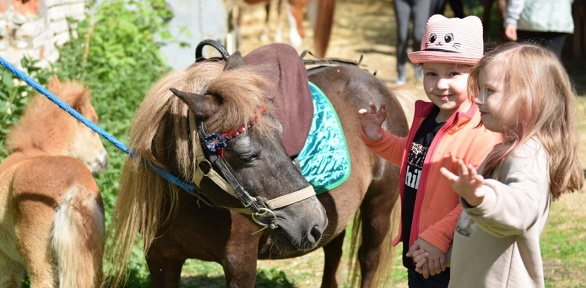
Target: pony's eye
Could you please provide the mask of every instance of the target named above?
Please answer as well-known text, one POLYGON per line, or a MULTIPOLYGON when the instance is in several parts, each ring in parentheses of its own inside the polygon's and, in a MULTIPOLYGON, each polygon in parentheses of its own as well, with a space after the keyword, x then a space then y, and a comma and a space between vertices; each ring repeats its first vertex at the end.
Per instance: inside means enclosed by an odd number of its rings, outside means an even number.
POLYGON ((430 36, 429 40, 432 44, 433 43, 437 40, 437 35, 434 33, 433 32, 430 36))
POLYGON ((252 163, 258 159, 259 157, 259 155, 255 153, 247 153, 245 154, 240 154, 239 157, 240 159, 243 163, 248 164, 252 163))
POLYGON ((453 33, 449 33, 445 35, 444 38, 444 39, 446 43, 450 43, 454 38, 453 33))

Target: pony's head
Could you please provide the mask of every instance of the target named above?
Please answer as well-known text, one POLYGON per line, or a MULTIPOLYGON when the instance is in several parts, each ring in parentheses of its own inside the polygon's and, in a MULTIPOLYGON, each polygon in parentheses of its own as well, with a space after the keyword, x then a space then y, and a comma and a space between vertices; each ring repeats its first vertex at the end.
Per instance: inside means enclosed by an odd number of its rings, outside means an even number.
MULTIPOLYGON (((202 159, 197 158, 207 146, 201 145, 197 130, 197 123, 204 123, 208 134, 220 135, 232 131, 241 131, 226 141, 221 157, 229 172, 244 190, 253 198, 271 200, 296 192, 309 190, 312 194, 294 203, 276 208, 266 215, 257 215, 257 220, 265 223, 278 218, 276 227, 265 230, 275 244, 292 253, 316 248, 327 225, 327 217, 324 209, 309 184, 287 154, 281 140, 281 126, 272 113, 269 98, 273 97, 274 87, 259 72, 259 68, 244 66, 240 53, 234 53, 226 63, 210 61, 195 63, 184 71, 175 71, 166 75, 154 85, 136 113, 130 136, 130 147, 139 158, 174 174, 186 182, 192 182, 202 159)), ((139 160, 129 158, 122 172, 120 190, 114 214, 113 226, 115 231, 117 263, 125 263, 137 232, 141 233, 146 252, 158 234, 157 230, 169 219, 177 205, 178 193, 187 193, 174 187, 150 170, 139 160)), ((199 184, 199 190, 213 206, 243 208, 241 200, 226 192, 215 182, 203 177, 199 184)), ((218 169, 220 175, 225 174, 218 169)))
MULTIPOLYGON (((78 159, 84 163, 93 174, 101 172, 107 165, 108 156, 99 135, 38 92, 29 102, 21 119, 11 130, 8 136, 8 149, 14 152, 48 154, 54 156, 70 156, 78 159)), ((78 112, 94 123, 98 123, 98 116, 91 102, 91 94, 89 88, 76 81, 69 81, 61 82, 56 75, 49 80, 48 90, 78 112)))

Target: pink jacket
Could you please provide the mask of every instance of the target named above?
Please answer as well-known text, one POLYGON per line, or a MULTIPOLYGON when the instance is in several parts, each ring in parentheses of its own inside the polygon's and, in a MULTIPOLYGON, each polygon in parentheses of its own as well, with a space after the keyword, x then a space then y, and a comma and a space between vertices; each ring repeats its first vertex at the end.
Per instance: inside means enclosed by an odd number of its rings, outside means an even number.
MULTIPOLYGON (((480 125, 480 115, 477 105, 473 104, 467 112, 457 112, 450 117, 434 138, 429 148, 425 159, 416 197, 409 246, 419 237, 446 253, 452 241, 458 218, 462 209, 458 195, 440 173, 440 168, 445 167, 452 171, 456 171, 456 167, 452 164, 454 159, 461 159, 477 168, 495 145, 501 142, 501 134, 492 132, 480 125)), ((433 103, 419 100, 415 104, 415 113, 411 129, 407 137, 399 137, 384 131, 381 139, 377 141, 371 141, 362 131, 362 140, 371 150, 392 163, 401 167, 400 178, 400 183, 405 183, 406 170, 409 148, 416 133, 425 117, 430 114, 435 106, 433 103)), ((402 239, 401 228, 399 234, 393 241, 393 245, 398 244, 402 239)), ((400 184, 400 191, 401 201, 404 196, 404 185, 400 184)))

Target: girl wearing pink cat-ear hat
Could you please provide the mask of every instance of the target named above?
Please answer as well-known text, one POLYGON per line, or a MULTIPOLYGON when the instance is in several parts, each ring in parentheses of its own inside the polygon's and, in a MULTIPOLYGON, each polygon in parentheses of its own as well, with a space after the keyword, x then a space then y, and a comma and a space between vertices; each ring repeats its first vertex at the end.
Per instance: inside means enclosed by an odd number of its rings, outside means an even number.
POLYGON ((411 130, 406 137, 391 134, 381 127, 387 115, 384 103, 370 103, 369 107, 360 111, 363 142, 374 152, 401 168, 400 177, 404 184, 400 186, 401 211, 401 229, 392 244, 403 242, 403 265, 407 268, 409 287, 447 287, 450 273, 446 258, 462 207, 458 196, 440 172, 440 167, 451 167, 457 158, 478 167, 493 147, 501 141, 500 134, 489 131, 481 123, 480 114, 473 95, 468 95, 467 82, 472 66, 479 61, 483 54, 483 31, 480 19, 474 16, 463 18, 447 18, 441 15, 433 15, 427 22, 420 51, 409 53, 409 58, 413 63, 421 65, 424 77, 423 82, 425 92, 430 101, 417 101, 411 130), (425 251, 428 264, 416 270, 412 256, 414 251, 425 251))

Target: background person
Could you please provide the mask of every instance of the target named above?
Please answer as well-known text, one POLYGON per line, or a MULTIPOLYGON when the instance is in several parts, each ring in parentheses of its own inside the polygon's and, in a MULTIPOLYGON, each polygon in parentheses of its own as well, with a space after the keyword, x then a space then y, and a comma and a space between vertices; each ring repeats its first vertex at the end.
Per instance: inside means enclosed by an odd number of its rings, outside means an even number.
POLYGON ((572 6, 573 0, 508 0, 506 17, 504 21, 505 33, 508 40, 522 42, 531 42, 548 48, 561 58, 562 51, 568 34, 573 34, 574 30, 574 22, 572 16, 572 6))

